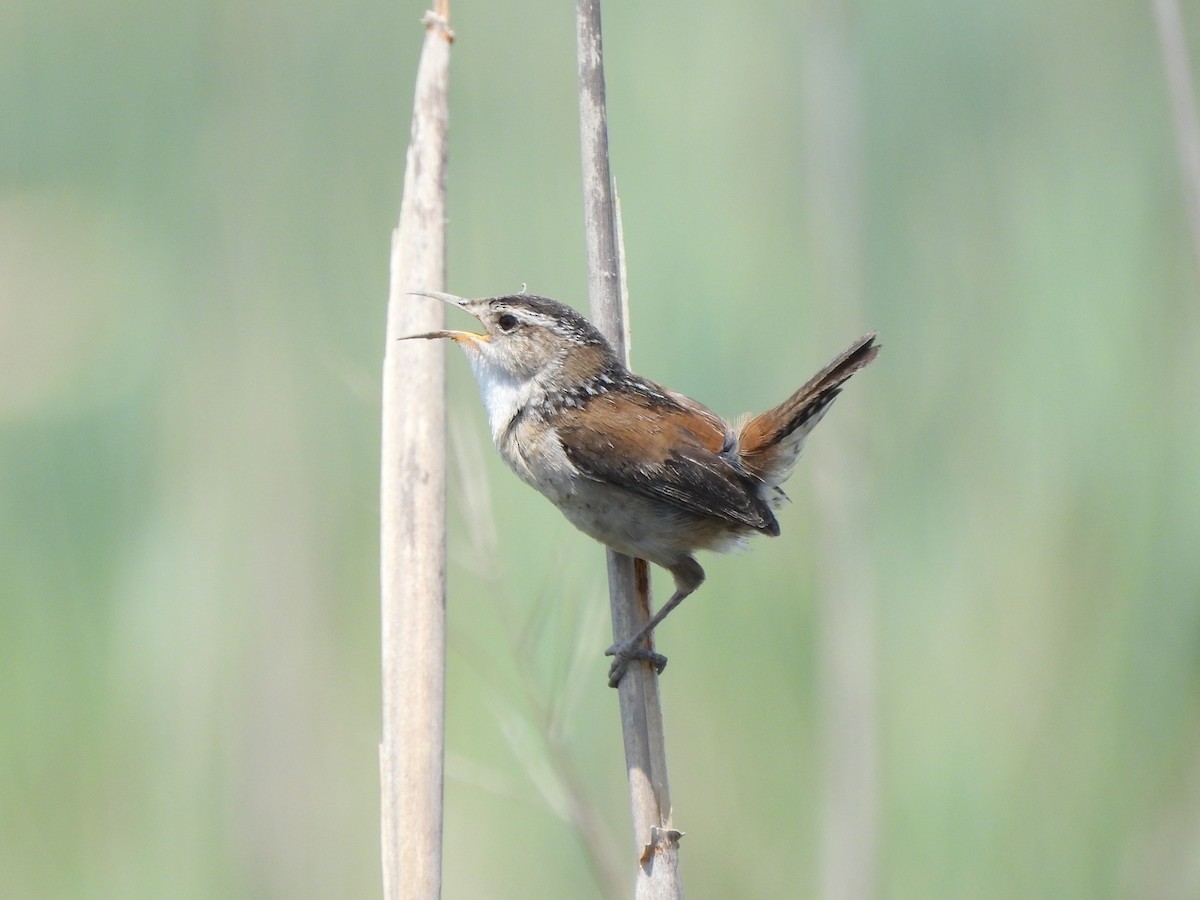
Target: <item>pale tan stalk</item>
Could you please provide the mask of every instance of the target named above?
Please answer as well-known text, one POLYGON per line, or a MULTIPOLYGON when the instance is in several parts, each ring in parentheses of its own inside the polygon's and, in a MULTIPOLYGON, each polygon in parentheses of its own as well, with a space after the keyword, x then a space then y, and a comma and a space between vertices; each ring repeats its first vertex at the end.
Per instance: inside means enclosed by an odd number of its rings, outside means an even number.
POLYGON ((381 587, 383 714, 381 746, 381 828, 384 898, 428 899, 440 896, 445 716, 445 431, 443 345, 436 341, 397 341, 400 336, 441 328, 443 319, 442 305, 414 301, 407 292, 445 288, 445 173, 447 156, 449 32, 449 0, 440 0, 425 17, 426 33, 418 70, 399 222, 392 239, 382 399, 381 496, 381 587))
MULTIPOLYGON (((599 0, 577 0, 577 44, 583 184, 591 318, 622 356, 628 360, 619 224, 608 153, 608 140, 599 0)), ((679 833, 673 826, 658 680, 654 667, 639 661, 630 665, 618 688, 634 830, 636 880, 635 895, 640 900, 665 900, 684 896, 679 873, 679 833)), ((647 563, 608 550, 608 566, 614 642, 635 633, 650 617, 649 578, 647 563)))

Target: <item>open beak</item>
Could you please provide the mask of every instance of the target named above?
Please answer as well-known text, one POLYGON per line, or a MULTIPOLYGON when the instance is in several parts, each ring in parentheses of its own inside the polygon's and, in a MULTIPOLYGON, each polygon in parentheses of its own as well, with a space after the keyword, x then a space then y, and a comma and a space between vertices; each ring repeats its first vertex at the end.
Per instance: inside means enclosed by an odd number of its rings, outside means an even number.
MULTIPOLYGON (((474 345, 489 340, 488 335, 462 331, 446 330, 400 337, 399 340, 420 339, 433 339, 448 338, 463 345, 474 345)), ((410 291, 409 294, 428 297, 446 302, 475 315, 469 307, 474 301, 446 293, 421 291, 410 291)))

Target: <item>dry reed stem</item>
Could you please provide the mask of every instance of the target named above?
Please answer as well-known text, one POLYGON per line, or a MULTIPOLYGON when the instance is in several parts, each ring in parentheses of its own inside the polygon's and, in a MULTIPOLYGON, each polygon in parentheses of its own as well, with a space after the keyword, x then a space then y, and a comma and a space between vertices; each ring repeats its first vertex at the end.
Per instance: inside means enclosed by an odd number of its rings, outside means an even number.
POLYGON ((445 281, 445 179, 448 120, 447 96, 450 34, 447 0, 425 16, 426 33, 417 75, 399 223, 393 234, 382 393, 381 500, 381 582, 383 730, 380 748, 383 883, 385 898, 435 898, 440 895, 445 711, 445 424, 443 346, 440 342, 399 342, 399 336, 441 328, 443 319, 442 305, 410 302, 409 290, 443 290, 445 281))
MULTIPOLYGON (((577 0, 577 45, 583 185, 591 318, 620 354, 628 360, 619 226, 609 159, 599 0, 577 0)), ((678 833, 673 826, 657 674, 651 665, 638 662, 629 666, 618 687, 635 841, 638 858, 635 893, 638 898, 679 898, 683 895, 678 866, 678 833)), ((608 550, 608 568, 614 641, 634 633, 650 617, 649 580, 646 563, 608 550)))

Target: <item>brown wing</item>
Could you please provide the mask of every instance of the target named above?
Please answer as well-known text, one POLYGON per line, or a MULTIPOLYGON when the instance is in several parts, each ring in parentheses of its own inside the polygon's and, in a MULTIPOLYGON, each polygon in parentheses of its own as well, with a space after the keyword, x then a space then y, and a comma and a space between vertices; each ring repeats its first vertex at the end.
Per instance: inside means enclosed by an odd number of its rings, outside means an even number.
POLYGON ((779 525, 769 507, 759 497, 755 481, 721 452, 731 450, 734 439, 720 419, 698 403, 680 395, 663 393, 647 384, 647 391, 612 391, 590 398, 583 407, 564 410, 555 418, 565 452, 582 473, 594 479, 620 485, 643 496, 660 501, 687 512, 778 535, 779 525))

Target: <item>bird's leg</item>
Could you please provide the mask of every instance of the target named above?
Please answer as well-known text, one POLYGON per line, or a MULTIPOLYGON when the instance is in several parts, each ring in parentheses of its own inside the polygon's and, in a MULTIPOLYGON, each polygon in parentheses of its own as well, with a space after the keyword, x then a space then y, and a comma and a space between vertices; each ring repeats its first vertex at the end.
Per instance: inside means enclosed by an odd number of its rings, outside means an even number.
POLYGON ((703 570, 696 560, 689 556, 669 568, 675 580, 676 590, 657 612, 633 635, 612 645, 605 651, 606 655, 615 657, 609 671, 609 687, 617 687, 630 661, 641 660, 652 663, 659 674, 663 671, 668 658, 641 644, 666 617, 675 608, 701 585, 705 577, 703 570))

